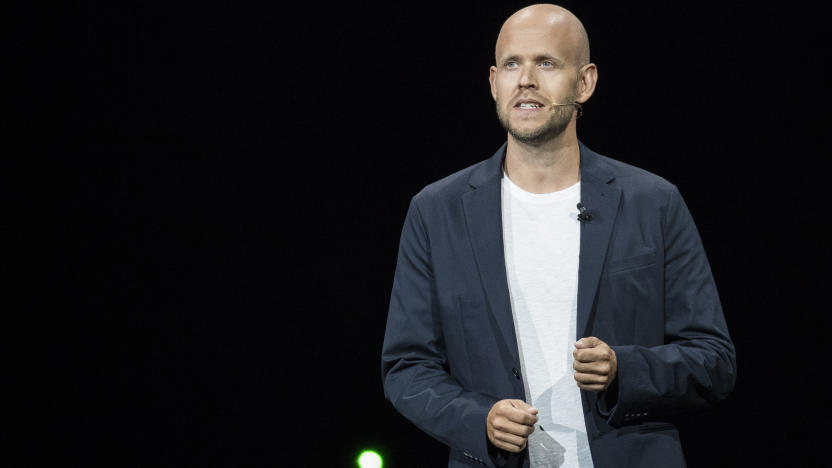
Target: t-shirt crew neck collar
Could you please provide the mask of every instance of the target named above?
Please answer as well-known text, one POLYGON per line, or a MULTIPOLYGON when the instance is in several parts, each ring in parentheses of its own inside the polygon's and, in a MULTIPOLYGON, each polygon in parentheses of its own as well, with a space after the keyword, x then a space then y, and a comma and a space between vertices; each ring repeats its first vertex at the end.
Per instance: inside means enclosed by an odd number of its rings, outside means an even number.
POLYGON ((571 186, 558 191, 540 194, 528 192, 515 184, 509 177, 505 171, 503 171, 503 180, 509 189, 512 195, 531 202, 542 203, 549 203, 562 201, 571 199, 574 196, 575 192, 580 190, 580 180, 571 186))

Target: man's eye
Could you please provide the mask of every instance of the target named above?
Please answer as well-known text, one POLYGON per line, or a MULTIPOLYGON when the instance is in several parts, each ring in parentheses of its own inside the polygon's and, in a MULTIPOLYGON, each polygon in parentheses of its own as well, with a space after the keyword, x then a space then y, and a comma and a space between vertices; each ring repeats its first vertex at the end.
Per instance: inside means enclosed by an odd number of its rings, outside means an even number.
POLYGON ((542 68, 543 67, 554 67, 554 63, 550 61, 545 61, 541 63, 542 68))
POLYGON ((511 61, 505 63, 505 67, 508 68, 516 68, 516 66, 518 66, 517 62, 511 61))

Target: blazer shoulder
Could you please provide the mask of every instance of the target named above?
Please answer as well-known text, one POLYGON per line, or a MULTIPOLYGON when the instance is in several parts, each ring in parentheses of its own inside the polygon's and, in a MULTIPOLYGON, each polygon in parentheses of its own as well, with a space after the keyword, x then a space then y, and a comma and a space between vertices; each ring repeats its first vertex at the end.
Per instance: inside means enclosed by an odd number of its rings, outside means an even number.
POLYGON ((458 198, 471 189, 469 181, 472 172, 487 162, 487 160, 483 160, 453 173, 425 186, 413 197, 413 201, 417 203, 440 203, 458 198))
POLYGON ((662 194, 667 195, 678 190, 675 185, 663 177, 649 171, 625 162, 602 155, 598 155, 602 163, 608 167, 615 175, 615 179, 613 184, 628 192, 648 192, 654 195, 662 194))

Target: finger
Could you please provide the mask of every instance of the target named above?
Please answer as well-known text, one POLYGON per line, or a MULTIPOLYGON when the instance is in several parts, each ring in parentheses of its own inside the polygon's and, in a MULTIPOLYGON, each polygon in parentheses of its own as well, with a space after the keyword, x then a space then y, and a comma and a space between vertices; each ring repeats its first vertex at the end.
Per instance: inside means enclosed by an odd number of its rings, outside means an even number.
POLYGON ((603 341, 593 336, 589 336, 591 337, 586 337, 582 338, 575 343, 576 348, 592 348, 597 346, 603 343, 603 341))
POLYGON ((495 431, 494 438, 502 442, 519 447, 522 447, 526 442, 527 438, 522 436, 501 431, 495 431))
POLYGON ((607 388, 605 387, 607 386, 597 384, 587 385, 579 383, 578 382, 578 387, 584 390, 592 391, 595 392, 599 392, 607 388))
POLYGON ((608 375, 611 371, 611 365, 609 361, 601 361, 586 363, 577 361, 573 361, 573 368, 576 372, 592 374, 603 375, 608 375))
POLYGON ((595 347, 597 348, 577 349, 573 352, 573 359, 580 362, 592 362, 606 360, 610 360, 610 354, 608 348, 604 347, 595 347))
POLYGON ((522 437, 526 437, 534 431, 534 426, 532 425, 519 424, 502 418, 499 418, 494 421, 493 426, 496 431, 498 431, 522 437))
POLYGON ((491 442, 497 447, 504 450, 514 453, 518 453, 525 448, 525 442, 521 445, 517 445, 505 442, 492 437, 491 442))
POLYGON ((522 400, 514 399, 506 400, 512 407, 527 411, 528 412, 535 415, 538 413, 538 409, 530 405, 522 400))
POLYGON ((598 384, 602 385, 606 384, 608 380, 607 376, 603 376, 594 374, 579 373, 577 371, 574 375, 574 379, 578 382, 585 385, 598 384))
POLYGON ((536 423, 538 419, 537 415, 523 409, 512 407, 504 407, 498 409, 497 415, 501 416, 514 423, 525 425, 532 425, 536 423))

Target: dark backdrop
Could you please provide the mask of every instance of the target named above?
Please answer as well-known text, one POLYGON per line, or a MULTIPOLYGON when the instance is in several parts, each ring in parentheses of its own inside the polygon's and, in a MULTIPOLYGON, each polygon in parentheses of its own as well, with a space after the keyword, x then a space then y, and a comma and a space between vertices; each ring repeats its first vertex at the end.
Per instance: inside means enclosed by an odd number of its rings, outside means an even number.
MULTIPOLYGON (((527 2, 396 5, 385 3, 253 7, 217 2, 169 5, 81 2, 70 5, 11 7, 3 33, 9 105, 4 113, 7 262, 9 308, 6 315, 7 411, 23 416, 3 426, 2 438, 34 465, 46 458, 70 465, 197 465, 352 466, 361 448, 380 450, 388 466, 443 466, 448 451, 397 414, 382 395, 379 357, 400 230, 410 198, 425 185, 491 155, 506 138, 495 117, 486 77, 501 21, 527 2)), ((801 5, 641 2, 634 4, 565 3, 586 25, 600 80, 579 124, 579 138, 596 151, 657 173, 679 186, 697 222, 712 265, 738 355, 738 382, 730 399, 715 408, 678 419, 690 466, 818 465, 825 401, 827 305, 821 298, 830 248, 824 235, 826 94, 824 29, 818 13, 801 5)))

